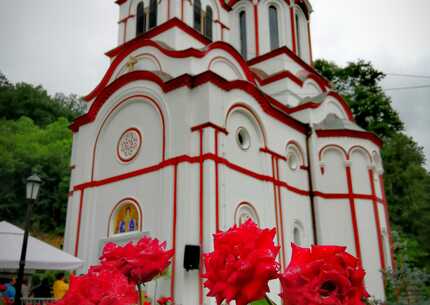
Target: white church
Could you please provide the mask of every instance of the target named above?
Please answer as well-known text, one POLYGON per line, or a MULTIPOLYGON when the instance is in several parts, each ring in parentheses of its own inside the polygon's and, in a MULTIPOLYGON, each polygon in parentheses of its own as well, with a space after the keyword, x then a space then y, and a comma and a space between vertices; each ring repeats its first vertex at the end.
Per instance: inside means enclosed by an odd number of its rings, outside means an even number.
MULTIPOLYGON (((367 272, 366 285, 369 292, 378 299, 384 299, 382 270, 392 267, 393 258, 380 152, 382 141, 357 125, 346 102, 312 66, 312 49, 310 28, 311 2, 304 0, 115 0, 119 8, 118 46, 106 53, 111 64, 97 87, 84 98, 88 102, 87 113, 75 120, 71 127, 73 131, 72 167, 64 249, 85 261, 84 272, 89 265, 97 263, 102 246, 109 241, 121 243, 136 240, 145 234, 166 241, 176 252, 170 271, 147 290, 151 297, 173 296, 177 304, 188 305, 213 304, 202 285, 202 263, 198 256, 185 258, 197 261, 197 267, 184 269, 185 247, 189 244, 203 253, 213 250, 212 234, 251 218, 261 227, 277 228, 276 243, 281 246, 279 261, 283 270, 291 257, 290 242, 305 246, 314 244, 347 246, 349 252, 358 257, 367 272)), ((271 297, 278 302, 279 283, 273 282, 271 297)))

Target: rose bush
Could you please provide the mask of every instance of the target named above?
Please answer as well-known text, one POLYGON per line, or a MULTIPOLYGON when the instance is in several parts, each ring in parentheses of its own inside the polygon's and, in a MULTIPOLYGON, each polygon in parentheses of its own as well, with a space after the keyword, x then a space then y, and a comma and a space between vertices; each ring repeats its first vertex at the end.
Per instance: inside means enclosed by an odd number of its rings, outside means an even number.
POLYGON ((275 261, 279 251, 279 247, 275 246, 273 239, 276 233, 275 229, 260 229, 250 220, 239 227, 235 226, 225 232, 221 232, 214 235, 214 252, 205 255, 206 274, 204 276, 207 280, 203 285, 209 289, 208 296, 212 296, 216 298, 217 303, 220 304, 225 300, 228 302, 235 300, 237 305, 245 305, 253 301, 264 298, 269 289, 268 285, 268 281, 278 278, 279 264, 275 261))
POLYGON ((166 250, 166 242, 161 243, 156 239, 152 239, 145 236, 135 244, 129 243, 124 246, 119 246, 113 243, 108 243, 104 248, 103 253, 100 259, 102 268, 114 268, 118 270, 126 276, 130 280, 137 284, 142 284, 150 281, 155 277, 163 272, 169 265, 174 252, 173 250, 166 250))
POLYGON ((311 248, 302 248, 292 244, 292 258, 290 263, 285 272, 280 277, 282 288, 282 296, 285 304, 292 305, 364 305, 363 299, 369 296, 364 286, 365 271, 361 267, 358 259, 347 253, 345 247, 333 246, 314 246, 311 248))
POLYGON ((134 285, 130 283, 126 277, 115 269, 99 269, 91 268, 87 274, 75 277, 71 277, 70 289, 62 300, 55 303, 55 305, 130 305, 135 305, 138 301, 138 296, 134 285))

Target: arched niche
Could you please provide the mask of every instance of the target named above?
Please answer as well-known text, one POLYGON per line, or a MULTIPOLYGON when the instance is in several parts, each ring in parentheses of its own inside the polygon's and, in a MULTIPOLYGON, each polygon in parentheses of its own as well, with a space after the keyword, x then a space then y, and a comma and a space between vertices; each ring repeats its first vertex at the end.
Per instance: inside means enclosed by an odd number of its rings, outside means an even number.
POLYGON ((252 220, 257 226, 261 225, 259 216, 257 211, 254 206, 250 203, 246 202, 242 202, 236 207, 235 211, 234 220, 236 225, 241 225, 247 221, 252 220))
POLYGON ((127 198, 122 200, 116 204, 111 212, 108 223, 108 237, 114 235, 130 233, 134 232, 138 232, 142 230, 143 221, 143 217, 141 208, 139 204, 135 199, 131 198, 127 198))
POLYGON ((240 71, 240 69, 233 63, 228 59, 224 57, 218 56, 216 57, 215 57, 209 62, 208 69, 219 75, 227 80, 231 81, 234 80, 244 80, 245 78, 240 71))
POLYGON ((321 176, 320 183, 322 186, 322 191, 330 193, 348 193, 348 188, 346 174, 347 153, 343 148, 335 144, 331 144, 324 147, 320 150, 319 156, 321 171, 321 176))
POLYGON ((349 151, 349 156, 351 167, 352 186, 355 193, 364 194, 371 194, 371 184, 370 179, 373 179, 373 177, 369 175, 369 170, 371 167, 372 162, 370 153, 363 147, 358 145, 352 147, 349 151))
POLYGON ((101 121, 96 137, 93 150, 92 167, 92 179, 97 180, 115 176, 152 165, 157 164, 163 160, 165 156, 165 123, 163 115, 157 101, 149 96, 145 95, 133 95, 116 102, 101 121), (140 143, 134 146, 127 141, 139 138, 140 143), (137 150, 136 152, 132 151, 132 159, 129 154, 123 151, 128 149, 137 150), (133 134, 131 138, 128 136, 131 130, 133 134))

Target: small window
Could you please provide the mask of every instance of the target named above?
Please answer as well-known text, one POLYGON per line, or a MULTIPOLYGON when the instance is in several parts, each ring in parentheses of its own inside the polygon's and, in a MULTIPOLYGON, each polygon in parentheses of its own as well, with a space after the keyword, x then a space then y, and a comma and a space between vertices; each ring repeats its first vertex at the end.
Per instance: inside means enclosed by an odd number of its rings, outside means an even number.
POLYGON ((243 127, 239 127, 236 133, 236 141, 239 147, 243 150, 248 150, 251 144, 250 141, 250 137, 248 131, 243 127))
POLYGON ((138 36, 146 32, 146 19, 144 6, 143 2, 140 2, 137 7, 136 16, 136 36, 138 36))
POLYGON ((212 40, 213 34, 213 25, 212 27, 213 19, 213 12, 210 6, 207 6, 205 14, 204 31, 204 33, 205 37, 211 40, 212 40))
POLYGON ((240 44, 240 52, 243 58, 247 59, 247 32, 246 15, 245 11, 241 11, 239 14, 239 24, 240 44))
POLYGON ((298 14, 296 12, 295 17, 296 32, 297 50, 298 53, 297 53, 299 57, 302 57, 301 37, 300 22, 300 18, 298 14))
POLYGON ((293 240, 296 245, 301 246, 303 245, 303 230, 302 225, 298 222, 296 222, 294 226, 293 233, 293 240))
POLYGON ((383 254, 385 262, 385 267, 387 268, 389 265, 389 259, 391 254, 389 241, 387 231, 384 229, 382 233, 382 237, 383 251, 384 252, 383 254))
POLYGON ((270 42, 271 50, 273 50, 279 48, 280 44, 279 43, 279 34, 278 15, 277 8, 273 5, 269 7, 269 23, 270 33, 269 31, 270 38, 270 42))
POLYGON ((202 16, 201 1, 199 0, 194 0, 193 10, 194 12, 194 29, 198 30, 196 31, 202 32, 202 16))
POLYGON ((157 25, 157 0, 152 0, 150 1, 149 12, 149 30, 157 25))

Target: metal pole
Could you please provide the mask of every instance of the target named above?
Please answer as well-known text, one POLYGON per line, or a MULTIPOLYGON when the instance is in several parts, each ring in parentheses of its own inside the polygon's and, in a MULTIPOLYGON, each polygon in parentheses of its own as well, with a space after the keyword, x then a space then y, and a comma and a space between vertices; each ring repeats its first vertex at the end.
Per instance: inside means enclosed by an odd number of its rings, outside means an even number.
POLYGON ((13 303, 16 305, 20 305, 22 304, 21 300, 21 296, 22 286, 23 281, 27 250, 29 230, 30 223, 34 201, 34 200, 30 199, 28 200, 29 202, 27 208, 25 222, 23 242, 22 247, 18 273, 17 277, 16 288, 15 302, 13 303))

